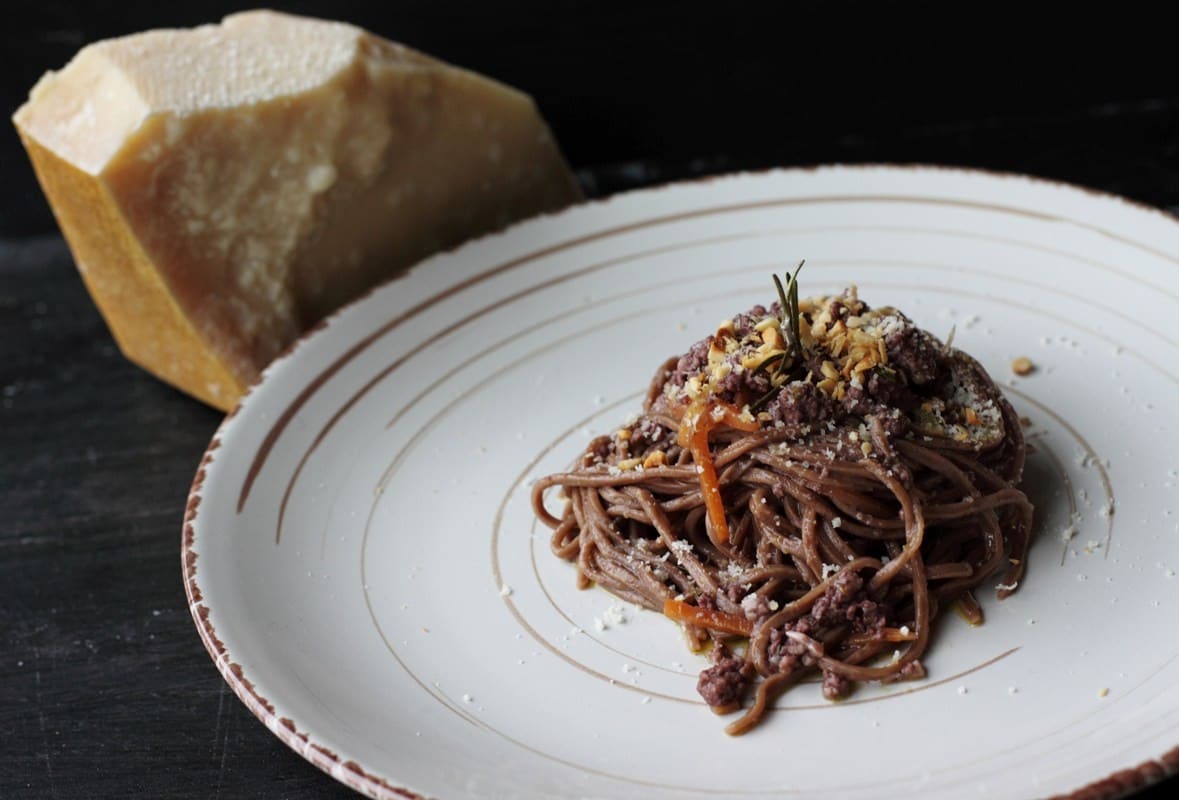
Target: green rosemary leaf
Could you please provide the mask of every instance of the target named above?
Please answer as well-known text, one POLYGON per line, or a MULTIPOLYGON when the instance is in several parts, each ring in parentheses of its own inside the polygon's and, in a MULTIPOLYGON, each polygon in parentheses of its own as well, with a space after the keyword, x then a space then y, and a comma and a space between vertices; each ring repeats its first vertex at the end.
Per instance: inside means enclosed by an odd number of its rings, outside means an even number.
POLYGON ((779 362, 783 361, 787 358, 788 354, 787 352, 780 352, 768 356, 751 369, 752 372, 756 372, 767 368, 773 362, 779 362))
POLYGON ((760 397, 750 405, 750 412, 756 414, 781 390, 781 387, 772 387, 771 389, 760 397))
POLYGON ((751 404, 751 410, 756 412, 778 393, 784 385, 790 382, 792 374, 797 380, 800 376, 804 353, 802 348, 799 303, 798 274, 805 263, 805 258, 797 266, 792 273, 786 272, 787 281, 785 285, 776 273, 771 274, 778 294, 781 311, 779 326, 782 336, 787 339, 785 351, 766 358, 750 370, 756 372, 764 370, 769 372, 770 390, 751 404))
POLYGON ((798 292, 798 276, 805 262, 803 258, 799 263, 789 280, 788 295, 790 302, 791 345, 792 355, 796 358, 801 357, 801 331, 798 292))
POLYGON ((787 285, 784 289, 776 274, 772 275, 779 295, 782 314, 780 327, 784 336, 789 339, 786 350, 788 356, 779 362, 774 374, 775 379, 783 374, 788 363, 792 365, 800 359, 802 354, 800 332, 798 289, 798 275, 805 262, 804 258, 789 277, 787 285))
POLYGON ((772 273, 772 278, 778 293, 782 316, 781 322, 784 329, 788 322, 788 303, 787 294, 779 278, 776 273, 772 273))

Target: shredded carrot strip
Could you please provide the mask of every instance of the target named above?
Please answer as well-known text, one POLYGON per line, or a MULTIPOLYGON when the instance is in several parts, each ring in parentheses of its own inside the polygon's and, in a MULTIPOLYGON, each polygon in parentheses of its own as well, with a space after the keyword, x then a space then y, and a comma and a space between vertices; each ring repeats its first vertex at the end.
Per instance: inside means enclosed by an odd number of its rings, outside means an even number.
POLYGON ((708 520, 708 532, 715 545, 727 544, 730 537, 718 478, 708 445, 708 428, 702 427, 694 432, 688 445, 697 469, 699 482, 708 520))
POLYGON ((752 622, 742 616, 691 605, 684 601, 671 598, 665 600, 663 612, 669 618, 679 622, 711 630, 748 637, 752 632, 752 622))
POLYGON ((742 410, 730 403, 714 399, 702 401, 695 401, 684 409, 681 418, 681 425, 678 436, 680 446, 686 446, 692 434, 702 429, 707 432, 721 425, 746 432, 755 432, 761 427, 756 418, 744 419, 742 410))
POLYGON ((742 412, 731 404, 715 400, 695 401, 685 409, 681 418, 678 439, 679 445, 688 447, 697 468, 702 496, 707 514, 709 538, 717 545, 727 544, 730 537, 717 474, 708 443, 708 437, 711 430, 722 425, 749 432, 758 430, 759 424, 756 419, 748 420, 742 418, 742 412))

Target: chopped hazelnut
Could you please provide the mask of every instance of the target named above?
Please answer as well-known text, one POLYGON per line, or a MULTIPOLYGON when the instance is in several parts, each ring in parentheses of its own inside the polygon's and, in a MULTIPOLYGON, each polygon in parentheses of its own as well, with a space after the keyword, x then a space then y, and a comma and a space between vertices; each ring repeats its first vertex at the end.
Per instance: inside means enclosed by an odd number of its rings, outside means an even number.
POLYGON ((647 469, 664 465, 666 461, 666 455, 664 451, 660 450, 656 450, 647 455, 643 462, 644 469, 647 469))
POLYGON ((1011 363, 1011 369, 1016 375, 1025 376, 1031 373, 1035 370, 1035 366, 1029 358, 1021 356, 1014 359, 1011 363))

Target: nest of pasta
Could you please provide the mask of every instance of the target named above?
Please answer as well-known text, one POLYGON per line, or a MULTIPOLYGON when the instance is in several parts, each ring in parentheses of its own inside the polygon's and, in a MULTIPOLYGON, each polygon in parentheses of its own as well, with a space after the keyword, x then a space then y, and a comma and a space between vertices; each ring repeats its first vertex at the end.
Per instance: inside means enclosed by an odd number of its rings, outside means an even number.
POLYGON ((771 307, 757 306, 722 323, 715 332, 657 368, 640 414, 612 433, 592 441, 572 469, 537 481, 532 499, 539 518, 553 528, 552 550, 575 564, 581 586, 594 585, 681 622, 694 649, 709 649, 712 663, 699 676, 699 694, 718 713, 746 709, 726 730, 737 735, 757 725, 775 695, 808 675, 819 674, 826 698, 844 698, 858 682, 921 679, 934 617, 953 603, 973 622, 983 621, 973 590, 997 578, 1000 599, 1016 589, 1024 569, 1034 509, 1019 487, 1026 451, 1019 420, 988 374, 974 359, 922 330, 895 308, 869 308, 851 287, 840 295, 798 299, 796 271, 771 307), (551 513, 545 499, 564 508, 551 513))

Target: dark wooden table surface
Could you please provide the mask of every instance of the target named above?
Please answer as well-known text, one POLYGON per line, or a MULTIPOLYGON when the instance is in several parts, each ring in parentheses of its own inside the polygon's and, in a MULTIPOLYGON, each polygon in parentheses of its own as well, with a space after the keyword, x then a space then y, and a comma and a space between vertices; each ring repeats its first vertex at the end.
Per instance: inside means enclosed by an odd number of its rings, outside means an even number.
MULTIPOLYGON (((591 196, 732 169, 829 162, 934 162, 1021 171, 1086 185, 1179 210, 1179 84, 1174 81, 1165 25, 1140 13, 1039 23, 990 5, 969 10, 936 3, 757 6, 676 5, 633 8, 576 2, 459 4, 416 1, 389 7, 347 2, 289 4, 294 10, 347 19, 522 87, 534 94, 591 196)), ((178 553, 181 515, 192 473, 221 416, 142 373, 122 358, 86 294, 10 129, 0 133, 0 608, 0 798, 170 797, 295 798, 355 796, 282 746, 226 688, 195 633, 181 586, 178 553)), ((137 29, 214 20, 232 4, 188 3, 182 9, 134 0, 115 15, 78 2, 29 3, 24 20, 0 33, 0 97, 11 111, 43 69, 60 66, 87 41, 137 29)), ((1173 779, 1141 794, 1152 799, 1175 794, 1179 781, 1173 779)))

